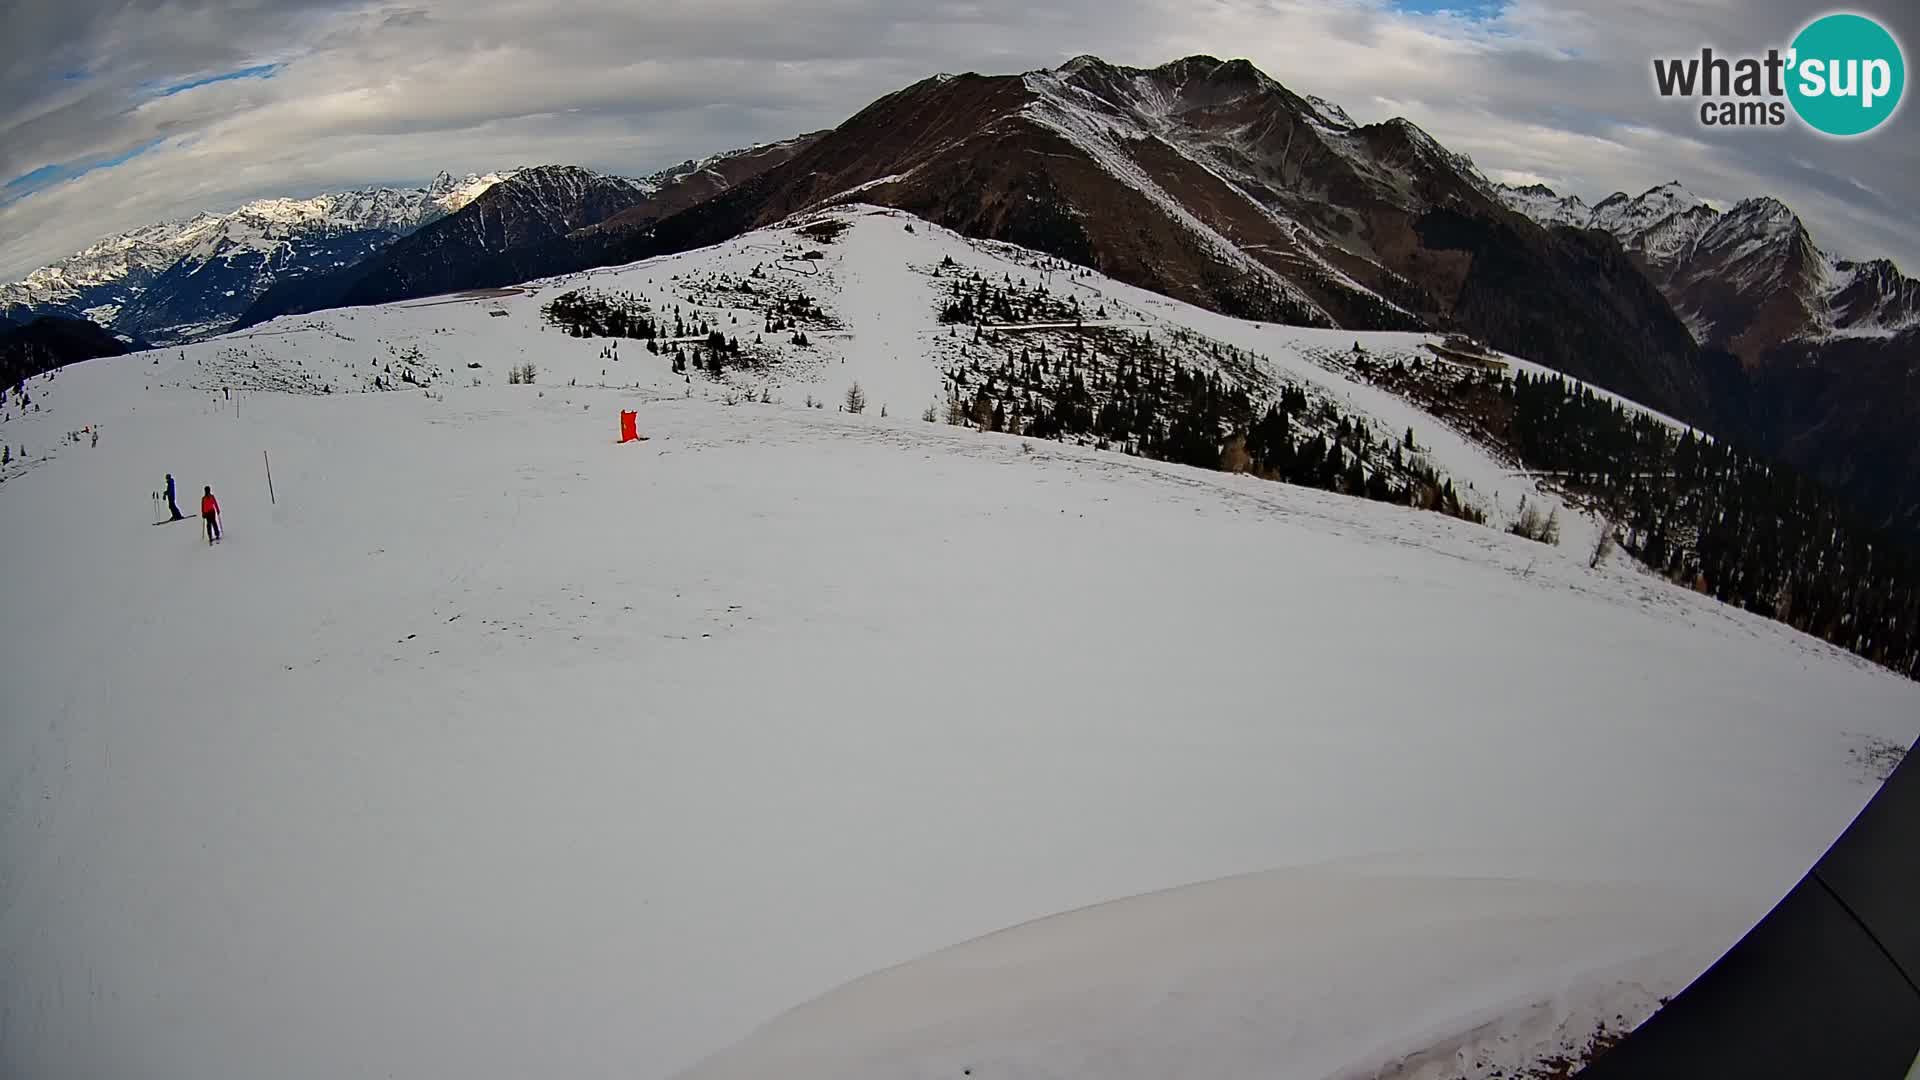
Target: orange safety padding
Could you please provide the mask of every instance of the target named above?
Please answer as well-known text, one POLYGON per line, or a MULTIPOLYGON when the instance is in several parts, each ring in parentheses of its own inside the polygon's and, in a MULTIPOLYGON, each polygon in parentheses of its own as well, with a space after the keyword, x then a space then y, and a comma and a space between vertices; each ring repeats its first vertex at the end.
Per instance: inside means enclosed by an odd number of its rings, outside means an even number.
POLYGON ((640 438, 637 431, 637 411, 622 410, 620 414, 621 432, 620 442, 636 441, 640 438))

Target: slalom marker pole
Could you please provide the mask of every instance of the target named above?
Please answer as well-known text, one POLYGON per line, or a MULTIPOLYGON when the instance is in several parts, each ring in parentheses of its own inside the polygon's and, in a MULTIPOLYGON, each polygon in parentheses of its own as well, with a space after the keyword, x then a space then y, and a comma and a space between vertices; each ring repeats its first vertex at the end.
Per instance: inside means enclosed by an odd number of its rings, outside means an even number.
POLYGON ((272 482, 270 461, 267 451, 263 450, 263 461, 265 465, 267 482, 269 486, 270 500, 270 505, 277 505, 277 500, 274 494, 273 482, 272 482))

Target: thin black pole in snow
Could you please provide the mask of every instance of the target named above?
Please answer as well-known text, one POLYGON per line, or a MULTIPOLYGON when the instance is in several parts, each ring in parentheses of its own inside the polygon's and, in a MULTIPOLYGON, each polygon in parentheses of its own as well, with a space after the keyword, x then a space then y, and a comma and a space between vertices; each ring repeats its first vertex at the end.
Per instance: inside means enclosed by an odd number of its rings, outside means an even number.
POLYGON ((267 481, 269 486, 270 500, 270 505, 277 505, 277 499, 275 498, 271 472, 270 460, 267 451, 263 450, 263 461, 265 464, 267 481))

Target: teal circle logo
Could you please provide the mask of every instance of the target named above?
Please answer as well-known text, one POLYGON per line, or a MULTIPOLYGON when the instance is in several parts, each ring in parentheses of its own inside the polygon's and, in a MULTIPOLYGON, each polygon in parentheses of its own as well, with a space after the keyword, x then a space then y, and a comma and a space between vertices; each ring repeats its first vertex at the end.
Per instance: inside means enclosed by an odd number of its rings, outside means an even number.
POLYGON ((1853 13, 1823 15, 1802 29, 1791 44, 1788 96, 1797 115, 1812 128, 1827 135, 1846 137, 1868 133, 1892 116, 1898 106, 1904 87, 1904 59, 1898 43, 1890 32, 1873 19, 1853 13))

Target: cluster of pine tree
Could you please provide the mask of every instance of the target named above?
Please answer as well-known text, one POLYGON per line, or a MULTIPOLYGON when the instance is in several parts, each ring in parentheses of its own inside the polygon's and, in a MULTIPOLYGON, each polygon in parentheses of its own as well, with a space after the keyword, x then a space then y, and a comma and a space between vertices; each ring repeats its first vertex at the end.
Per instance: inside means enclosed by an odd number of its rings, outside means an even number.
POLYGON ((1819 486, 1794 470, 1671 427, 1557 376, 1532 376, 1522 372, 1505 389, 1511 403, 1508 448, 1528 467, 1549 473, 1557 484, 1619 522, 1623 547, 1644 563, 1725 602, 1781 621, 1912 677, 1920 677, 1920 557, 1892 536, 1864 526, 1819 486))
POLYGON ((1199 467, 1252 473, 1266 478, 1438 511, 1482 522, 1485 517, 1461 499, 1451 483, 1411 452, 1410 442, 1377 436, 1368 425, 1345 415, 1331 401, 1311 402, 1302 388, 1288 387, 1262 413, 1247 382, 1174 359, 1148 336, 1111 331, 1100 336, 1110 355, 1099 357, 1076 337, 1064 353, 1026 348, 997 362, 975 358, 949 372, 948 422, 1042 438, 1088 442, 1096 446, 1199 467))
MULTIPOLYGON (((1051 295, 1042 281, 1029 286, 1024 276, 1016 281, 1010 274, 1004 274, 1002 282, 994 283, 977 272, 969 277, 955 279, 950 287, 948 302, 942 307, 939 318, 941 323, 978 325, 1047 322, 1078 323, 1083 317, 1077 298, 1069 297, 1063 300, 1051 295)), ((951 265, 950 258, 943 268, 951 265)))
MULTIPOLYGON (((698 370, 717 377, 728 367, 743 366, 749 359, 737 336, 729 335, 703 320, 689 322, 676 306, 671 324, 665 323, 665 315, 655 317, 645 305, 626 294, 615 298, 579 289, 555 298, 542 311, 555 324, 565 327, 571 336, 627 337, 644 340, 649 354, 668 356, 675 374, 698 370)), ((772 312, 791 310, 787 305, 776 305, 768 314, 769 326, 780 318, 772 312)))
POLYGON ((804 322, 824 326, 828 321, 823 310, 810 299, 804 296, 790 296, 783 299, 775 299, 765 310, 765 328, 767 332, 781 332, 798 328, 804 322))
POLYGON ((613 296, 582 289, 560 295, 543 307, 543 313, 550 322, 565 328, 570 336, 624 338, 650 340, 661 336, 661 329, 647 306, 629 293, 613 296))
POLYGON ((1304 301, 1290 290, 1284 289, 1265 277, 1253 273, 1225 274, 1209 274, 1201 286, 1212 296, 1216 309, 1239 318, 1301 326, 1324 327, 1332 325, 1325 314, 1304 301))
POLYGON ((0 348, 0 377, 12 381, 18 386, 23 387, 26 379, 45 373, 57 371, 66 361, 54 347, 30 342, 0 348))
MULTIPOLYGON (((691 367, 719 378, 727 366, 742 366, 747 358, 737 338, 724 335, 716 329, 709 329, 704 339, 691 345, 691 355, 686 347, 674 347, 671 368, 674 373, 686 373, 691 367)), ((665 353, 663 349, 650 340, 647 347, 650 352, 665 353)))
POLYGON ((1328 402, 1321 405, 1319 419, 1327 433, 1296 435, 1305 419, 1310 419, 1307 398, 1298 388, 1290 387, 1240 439, 1248 462, 1246 470, 1271 479, 1397 504, 1412 505, 1484 525, 1484 513, 1460 497, 1452 482, 1414 453, 1415 447, 1411 429, 1401 441, 1377 437, 1366 423, 1356 423, 1328 402))

